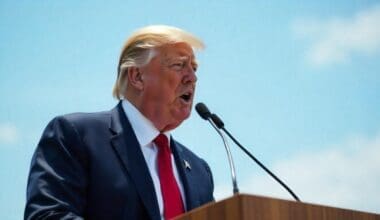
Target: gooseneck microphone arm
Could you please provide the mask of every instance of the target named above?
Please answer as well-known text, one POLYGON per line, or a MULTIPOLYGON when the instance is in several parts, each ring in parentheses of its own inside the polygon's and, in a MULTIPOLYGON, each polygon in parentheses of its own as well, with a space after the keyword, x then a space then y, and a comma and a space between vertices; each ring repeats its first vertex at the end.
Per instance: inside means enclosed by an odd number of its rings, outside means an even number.
POLYGON ((223 130, 233 141, 238 147, 242 150, 253 160, 263 169, 273 178, 282 186, 289 192, 296 201, 300 202, 300 200, 294 192, 281 180, 274 174, 263 164, 255 157, 245 148, 229 133, 227 129, 225 129, 223 121, 215 114, 212 114, 210 117, 211 119, 219 129, 223 130))
POLYGON ((218 127, 214 122, 211 117, 211 113, 210 113, 205 105, 201 105, 197 104, 196 106, 196 110, 201 117, 209 122, 214 128, 221 137, 222 139, 227 153, 230 170, 232 180, 233 188, 233 194, 235 194, 239 193, 239 191, 237 183, 235 168, 232 156, 229 145, 226 138, 223 134, 218 128, 218 127))
MULTIPOLYGON (((230 163, 231 171, 234 187, 234 194, 235 192, 235 183, 236 185, 235 169, 233 165, 231 154, 228 146, 222 133, 219 129, 220 129, 229 136, 240 149, 242 150, 254 161, 272 177, 283 187, 289 192, 296 201, 301 202, 301 201, 293 191, 283 182, 267 168, 246 149, 224 128, 224 124, 222 120, 215 114, 211 114, 211 113, 208 109, 205 104, 201 103, 198 103, 195 107, 195 108, 200 116, 204 119, 210 122, 211 124, 223 139, 225 143, 226 148, 227 152, 230 163)), ((237 185, 236 188, 237 190, 237 185)))
POLYGON ((233 187, 233 194, 235 194, 239 192, 237 184, 237 182, 235 168, 232 156, 229 145, 226 138, 225 137, 221 131, 220 131, 211 118, 206 119, 210 122, 210 123, 215 129, 221 137, 223 141, 227 153, 230 169, 231 175, 233 187))

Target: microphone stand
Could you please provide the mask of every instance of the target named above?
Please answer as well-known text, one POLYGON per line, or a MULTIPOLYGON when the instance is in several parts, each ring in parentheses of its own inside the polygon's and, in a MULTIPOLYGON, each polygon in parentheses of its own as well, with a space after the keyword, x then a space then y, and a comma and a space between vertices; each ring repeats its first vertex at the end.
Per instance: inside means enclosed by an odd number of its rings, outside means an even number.
POLYGON ((210 120, 214 122, 213 126, 215 126, 220 129, 224 131, 233 141, 238 147, 242 150, 253 160, 263 169, 273 178, 282 186, 289 192, 296 201, 301 202, 300 200, 294 192, 282 181, 274 174, 263 164, 256 158, 245 148, 225 129, 223 121, 215 114, 211 114, 208 120, 210 120))
POLYGON ((233 192, 234 196, 235 194, 239 193, 239 191, 237 183, 235 168, 230 148, 226 139, 222 132, 218 129, 218 127, 211 118, 212 117, 208 117, 207 120, 215 129, 221 137, 223 141, 227 153, 228 159, 232 180, 233 188, 233 192))

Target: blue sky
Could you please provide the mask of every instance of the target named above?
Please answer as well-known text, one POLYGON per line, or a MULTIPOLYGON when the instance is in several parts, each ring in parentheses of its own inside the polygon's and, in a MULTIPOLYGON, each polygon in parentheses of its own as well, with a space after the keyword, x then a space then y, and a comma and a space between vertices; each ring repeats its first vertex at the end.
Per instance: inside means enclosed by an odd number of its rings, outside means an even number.
MULTIPOLYGON (((196 102, 205 102, 209 108, 223 118, 227 127, 244 145, 290 185, 302 200, 310 202, 379 213, 380 156, 380 3, 376 1, 194 1, 184 3, 178 1, 50 1, 16 1, 0 0, 0 182, 2 191, 0 195, 0 219, 21 219, 25 198, 26 179, 32 154, 45 126, 54 116, 77 111, 91 112, 111 109, 118 102, 110 96, 116 75, 116 66, 121 47, 130 33, 140 27, 152 24, 164 24, 176 26, 189 31, 203 39, 207 46, 205 50, 198 53, 199 67, 196 102)), ((174 133, 175 138, 190 147, 199 155, 208 161, 213 171, 216 187, 215 196, 219 199, 232 195, 232 188, 224 149, 221 141, 213 129, 195 113, 174 133)), ((234 146, 233 153, 236 163, 238 182, 242 192, 291 199, 288 195, 234 146)))

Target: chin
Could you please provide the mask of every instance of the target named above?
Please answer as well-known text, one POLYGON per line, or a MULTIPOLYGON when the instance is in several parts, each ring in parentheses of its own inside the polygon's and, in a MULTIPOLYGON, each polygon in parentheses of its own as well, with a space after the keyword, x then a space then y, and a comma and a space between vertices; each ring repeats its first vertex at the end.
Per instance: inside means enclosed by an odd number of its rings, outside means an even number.
POLYGON ((171 118, 174 120, 172 120, 175 124, 179 125, 185 120, 190 117, 191 113, 191 108, 179 108, 175 109, 172 109, 171 114, 171 118))
POLYGON ((162 132, 169 131, 174 129, 181 125, 184 120, 176 120, 174 121, 173 121, 165 126, 161 131, 162 132))
POLYGON ((175 116, 177 117, 174 117, 174 122, 173 125, 174 123, 176 128, 177 127, 181 124, 188 118, 189 118, 190 114, 188 113, 186 114, 180 114, 175 116))
POLYGON ((172 109, 175 111, 172 111, 172 115, 175 119, 180 120, 184 120, 188 118, 190 116, 191 112, 191 105, 187 105, 189 106, 181 106, 180 108, 172 109))
POLYGON ((179 125, 180 124, 188 118, 189 118, 190 114, 186 114, 188 115, 181 115, 180 117, 176 117, 175 121, 177 122, 175 123, 179 125))
POLYGON ((182 121, 190 117, 191 113, 191 109, 188 110, 182 111, 181 110, 180 117, 180 121, 182 118, 182 121))

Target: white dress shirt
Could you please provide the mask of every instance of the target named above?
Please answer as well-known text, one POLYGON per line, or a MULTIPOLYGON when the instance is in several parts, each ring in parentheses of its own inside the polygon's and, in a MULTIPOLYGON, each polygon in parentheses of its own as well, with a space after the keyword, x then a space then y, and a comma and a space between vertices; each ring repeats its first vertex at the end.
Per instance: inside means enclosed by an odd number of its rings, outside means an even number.
MULTIPOLYGON (((136 107, 127 100, 122 100, 122 106, 124 111, 127 116, 130 123, 139 143, 153 182, 158 202, 161 219, 164 219, 163 214, 163 200, 161 192, 160 183, 158 172, 158 167, 157 160, 158 150, 156 146, 153 141, 160 133, 154 126, 152 122, 147 119, 136 107)), ((173 170, 173 172, 181 194, 185 210, 186 210, 186 203, 183 201, 186 201, 184 192, 183 185, 179 176, 177 168, 174 159, 173 155, 171 153, 171 159, 173 170)), ((170 146, 170 132, 163 133, 168 137, 169 143, 170 146)))

